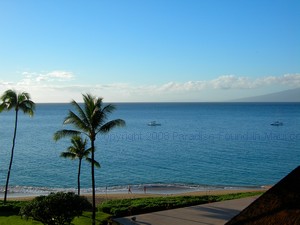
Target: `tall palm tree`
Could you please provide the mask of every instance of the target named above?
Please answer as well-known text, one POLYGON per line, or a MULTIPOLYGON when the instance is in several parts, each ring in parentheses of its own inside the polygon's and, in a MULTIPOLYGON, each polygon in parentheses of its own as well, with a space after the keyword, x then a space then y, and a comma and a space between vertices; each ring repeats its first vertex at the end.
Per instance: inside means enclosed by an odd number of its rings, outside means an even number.
POLYGON ((11 169, 13 161, 15 144, 17 131, 18 119, 18 114, 19 110, 23 111, 24 113, 29 115, 30 116, 34 116, 35 104, 34 102, 30 100, 30 96, 27 92, 17 93, 16 91, 12 90, 8 90, 4 92, 4 93, 1 97, 2 102, 0 107, 0 111, 5 110, 9 111, 13 109, 15 110, 15 124, 13 137, 13 141, 11 151, 11 155, 7 177, 4 196, 4 205, 6 202, 7 198, 7 194, 10 176, 11 169))
POLYGON ((91 157, 92 161, 91 165, 92 185, 92 203, 93 207, 92 220, 92 224, 95 224, 96 207, 95 200, 95 173, 94 169, 95 165, 95 155, 94 157, 95 149, 95 145, 96 135, 101 134, 108 133, 111 129, 125 125, 125 121, 121 119, 117 119, 109 121, 107 121, 108 115, 112 113, 115 109, 114 105, 110 104, 103 106, 102 98, 95 97, 90 94, 83 94, 83 99, 84 103, 82 107, 74 100, 70 103, 76 108, 77 114, 70 110, 67 116, 64 121, 64 124, 69 124, 73 125, 77 129, 65 129, 57 131, 54 135, 54 140, 58 140, 64 137, 68 137, 81 134, 85 135, 90 139, 91 145, 91 157))
MULTIPOLYGON (((80 137, 82 136, 73 136, 71 139, 71 141, 72 145, 68 147, 66 152, 62 152, 60 156, 64 158, 69 158, 73 160, 78 158, 79 159, 78 172, 77 182, 78 184, 78 195, 80 195, 80 179, 81 169, 82 159, 84 159, 84 158, 89 162, 91 163, 93 159, 89 158, 89 154, 91 153, 91 148, 87 149, 86 150, 87 139, 84 140, 80 137)), ((95 166, 99 168, 100 168, 100 164, 96 161, 94 161, 95 166)))

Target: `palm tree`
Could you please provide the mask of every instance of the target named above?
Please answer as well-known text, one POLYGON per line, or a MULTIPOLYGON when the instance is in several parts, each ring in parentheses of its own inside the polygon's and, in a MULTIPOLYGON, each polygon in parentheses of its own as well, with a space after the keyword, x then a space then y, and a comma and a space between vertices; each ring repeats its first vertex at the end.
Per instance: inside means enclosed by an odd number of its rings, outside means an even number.
MULTIPOLYGON (((73 136, 71 139, 72 146, 70 146, 68 147, 66 152, 62 152, 60 156, 64 158, 69 158, 72 160, 76 159, 77 158, 79 159, 78 172, 78 176, 77 180, 78 186, 78 195, 80 195, 80 179, 81 169, 82 159, 86 158, 85 159, 89 162, 92 163, 92 159, 88 157, 91 152, 91 148, 87 149, 86 150, 87 139, 84 140, 80 137, 82 136, 73 136)), ((100 164, 96 161, 94 161, 95 166, 99 168, 100 168, 100 164)))
POLYGON ((5 110, 10 111, 8 110, 14 109, 15 111, 15 125, 14 130, 13 141, 11 151, 11 155, 7 177, 4 196, 4 205, 6 202, 7 198, 7 194, 10 176, 11 169, 13 160, 15 144, 17 130, 18 120, 18 114, 19 110, 23 111, 24 113, 29 115, 30 116, 34 116, 35 104, 34 102, 30 100, 30 96, 27 92, 17 93, 16 91, 12 90, 7 90, 1 97, 2 102, 0 107, 0 111, 5 110))
POLYGON ((77 114, 70 110, 67 116, 64 121, 64 124, 69 124, 73 125, 77 129, 65 129, 57 131, 54 135, 54 140, 58 140, 64 137, 68 137, 81 134, 85 135, 90 139, 91 145, 91 157, 92 161, 91 165, 92 187, 92 203, 93 207, 92 222, 93 225, 95 224, 96 207, 95 200, 95 173, 94 169, 95 165, 95 159, 94 155, 95 151, 95 145, 96 135, 101 134, 108 133, 111 129, 125 125, 125 121, 121 119, 117 119, 109 121, 107 121, 108 115, 112 113, 115 109, 114 105, 110 104, 103 106, 102 98, 95 97, 90 94, 83 94, 83 99, 84 103, 82 107, 74 100, 70 103, 76 108, 77 114))

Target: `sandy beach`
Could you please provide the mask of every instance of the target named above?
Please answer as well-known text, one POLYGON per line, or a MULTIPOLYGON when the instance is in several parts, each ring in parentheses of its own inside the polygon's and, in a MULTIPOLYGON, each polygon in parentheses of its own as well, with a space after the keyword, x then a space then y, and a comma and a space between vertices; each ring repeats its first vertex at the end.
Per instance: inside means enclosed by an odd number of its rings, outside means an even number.
MULTIPOLYGON (((249 192, 266 191, 269 187, 267 186, 261 189, 252 189, 230 190, 210 190, 204 191, 188 192, 184 193, 168 194, 155 194, 151 193, 147 194, 143 193, 116 193, 100 194, 96 194, 96 204, 100 204, 100 203, 108 200, 123 199, 145 198, 146 197, 157 197, 178 196, 194 196, 213 195, 217 195, 234 193, 249 192)), ((9 197, 8 196, 9 200, 14 200, 27 201, 31 200, 36 197, 34 196, 21 196, 17 197, 9 197)), ((86 196, 90 201, 92 197, 92 195, 91 194, 83 194, 83 196, 86 196)))
MULTIPOLYGON (((154 197, 158 197, 177 196, 196 196, 213 195, 217 195, 234 193, 249 192, 255 192, 260 191, 257 189, 245 189, 241 190, 222 190, 202 191, 192 192, 173 194, 150 194, 138 193, 134 193, 110 194, 104 195, 106 194, 97 194, 96 196, 96 200, 97 204, 107 200, 120 199, 124 199, 133 198, 131 199, 137 198, 154 197)), ((91 195, 84 195, 89 199, 91 199, 91 195)), ((268 189, 261 189, 262 191, 268 189)))

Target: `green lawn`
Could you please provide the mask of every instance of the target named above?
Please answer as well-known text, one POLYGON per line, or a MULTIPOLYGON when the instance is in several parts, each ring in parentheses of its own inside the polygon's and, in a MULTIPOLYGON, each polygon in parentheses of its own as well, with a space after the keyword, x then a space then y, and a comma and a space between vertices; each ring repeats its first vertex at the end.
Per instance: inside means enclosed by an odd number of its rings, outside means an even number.
POLYGON ((116 217, 122 217, 131 215, 135 215, 145 213, 164 210, 190 206, 203 204, 208 203, 221 201, 241 198, 253 196, 262 194, 263 192, 259 191, 257 192, 251 192, 239 193, 220 195, 193 196, 171 196, 165 197, 143 198, 133 199, 111 200, 103 203, 99 205, 99 210, 106 213, 110 214, 116 217))
MULTIPOLYGON (((5 216, 0 214, 0 225, 42 225, 42 223, 28 219, 30 220, 23 219, 19 216, 17 215, 13 215, 5 216)), ((89 212, 84 212, 84 213, 81 217, 77 218, 76 217, 72 223, 74 225, 82 225, 91 224, 91 213, 89 212)), ((96 219, 97 220, 97 224, 101 224, 101 222, 106 220, 111 216, 108 214, 103 213, 98 211, 96 219)))
POLYGON ((17 215, 12 215, 10 216, 0 216, 0 225, 41 225, 42 223, 30 220, 26 221, 25 219, 21 219, 21 217, 17 215))

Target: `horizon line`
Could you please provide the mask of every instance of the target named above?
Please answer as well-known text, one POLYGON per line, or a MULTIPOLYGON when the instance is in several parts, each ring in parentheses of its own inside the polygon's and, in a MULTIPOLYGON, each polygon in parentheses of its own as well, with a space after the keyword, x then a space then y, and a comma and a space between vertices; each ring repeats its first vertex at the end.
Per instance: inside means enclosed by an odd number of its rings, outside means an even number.
MULTIPOLYGON (((112 104, 110 103, 116 104, 114 103, 121 104, 153 104, 151 103, 158 104, 169 104, 176 103, 180 104, 189 103, 217 103, 215 104, 222 103, 280 103, 300 103, 300 101, 238 101, 235 100, 231 101, 144 101, 146 102, 140 101, 130 101, 122 102, 112 101, 102 102, 105 103, 112 104)), ((72 102, 35 102, 35 104, 69 104, 72 102)), ((77 101, 76 100, 77 103, 82 104, 85 102, 77 101)))

